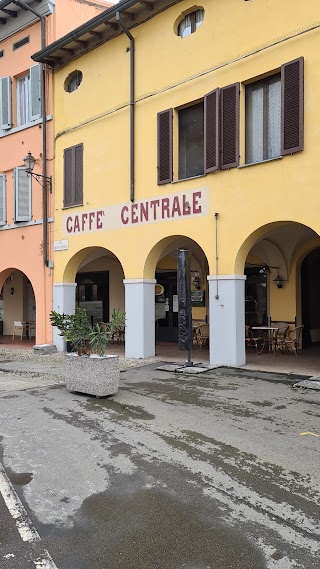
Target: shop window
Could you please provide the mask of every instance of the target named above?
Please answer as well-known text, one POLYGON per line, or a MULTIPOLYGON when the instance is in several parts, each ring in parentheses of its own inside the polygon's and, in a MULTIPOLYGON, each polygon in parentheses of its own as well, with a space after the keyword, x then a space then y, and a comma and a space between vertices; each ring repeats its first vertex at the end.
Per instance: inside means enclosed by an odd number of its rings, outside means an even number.
POLYGON ((80 144, 64 150, 64 207, 74 206, 83 204, 83 145, 80 144))
POLYGON ((179 131, 179 179, 184 179, 200 175, 204 173, 204 106, 202 102, 178 111, 179 131))
POLYGON ((185 16, 181 21, 178 26, 177 32, 180 37, 184 38, 190 35, 195 32, 201 24, 204 18, 204 9, 198 9, 185 16))

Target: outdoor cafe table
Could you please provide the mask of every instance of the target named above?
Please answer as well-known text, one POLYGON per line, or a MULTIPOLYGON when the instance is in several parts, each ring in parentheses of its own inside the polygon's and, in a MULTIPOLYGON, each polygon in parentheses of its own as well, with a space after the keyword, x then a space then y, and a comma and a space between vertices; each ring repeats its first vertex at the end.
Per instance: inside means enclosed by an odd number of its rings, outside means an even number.
POLYGON ((279 329, 279 327, 269 326, 258 326, 250 328, 253 330, 261 331, 261 338, 263 338, 263 341, 262 346, 259 352, 257 353, 260 355, 264 349, 267 341, 268 346, 268 350, 269 350, 271 346, 271 352, 272 350, 275 356, 277 353, 277 336, 279 329))

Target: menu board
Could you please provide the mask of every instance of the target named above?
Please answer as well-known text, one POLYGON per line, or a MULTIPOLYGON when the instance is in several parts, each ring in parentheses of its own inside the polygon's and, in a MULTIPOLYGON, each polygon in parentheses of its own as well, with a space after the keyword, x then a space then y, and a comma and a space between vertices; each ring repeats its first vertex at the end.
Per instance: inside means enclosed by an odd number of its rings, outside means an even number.
POLYGON ((192 306, 197 307, 201 307, 205 306, 205 291, 199 290, 193 290, 195 291, 191 291, 191 296, 192 306))

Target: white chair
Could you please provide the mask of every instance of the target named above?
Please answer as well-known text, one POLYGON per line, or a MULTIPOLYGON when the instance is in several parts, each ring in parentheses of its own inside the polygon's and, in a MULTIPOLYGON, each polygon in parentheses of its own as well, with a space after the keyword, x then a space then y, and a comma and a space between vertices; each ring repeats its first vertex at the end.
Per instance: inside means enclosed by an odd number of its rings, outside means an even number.
POLYGON ((21 321, 14 321, 13 335, 12 338, 14 341, 15 335, 20 335, 21 341, 23 337, 24 327, 21 321))

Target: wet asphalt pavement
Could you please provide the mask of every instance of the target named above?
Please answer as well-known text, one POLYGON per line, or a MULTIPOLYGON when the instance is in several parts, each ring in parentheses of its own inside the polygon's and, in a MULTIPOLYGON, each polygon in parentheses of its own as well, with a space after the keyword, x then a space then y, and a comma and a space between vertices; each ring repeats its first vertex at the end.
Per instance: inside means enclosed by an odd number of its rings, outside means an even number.
POLYGON ((320 437, 313 436, 320 433, 320 392, 292 389, 292 379, 265 373, 221 369, 194 376, 183 376, 156 370, 156 364, 122 372, 119 394, 110 399, 100 399, 67 392, 62 384, 16 390, 15 385, 0 393, 0 462, 39 538, 30 543, 22 540, 13 518, 0 494, 0 569, 24 569, 37 567, 67 569, 312 569, 320 566, 320 437))

